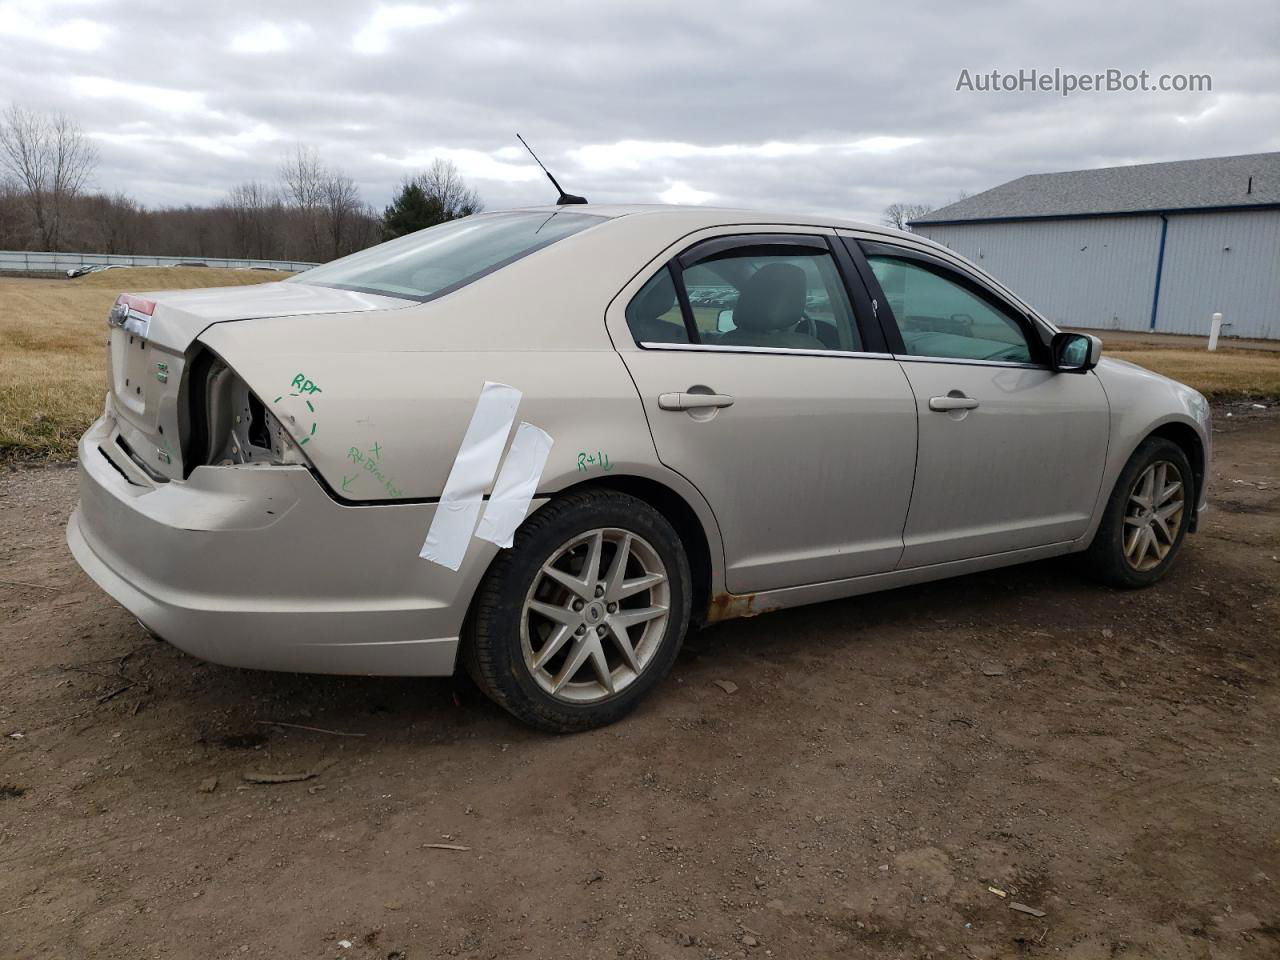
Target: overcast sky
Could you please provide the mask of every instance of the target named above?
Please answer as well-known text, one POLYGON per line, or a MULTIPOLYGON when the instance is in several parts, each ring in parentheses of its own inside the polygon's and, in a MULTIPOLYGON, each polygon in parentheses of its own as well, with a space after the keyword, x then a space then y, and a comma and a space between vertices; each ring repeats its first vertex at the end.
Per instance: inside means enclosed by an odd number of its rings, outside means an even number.
POLYGON ((382 207, 400 178, 440 156, 453 160, 490 208, 550 202, 554 195, 513 137, 522 132, 566 187, 595 201, 676 202, 819 210, 875 221, 890 201, 945 203, 1027 173, 1280 150, 1280 5, 1273 0, 1206 3, 1161 2, 891 3, 746 2, 742 0, 382 3, 372 0, 51 0, 0 0, 0 100, 73 114, 100 144, 97 188, 125 191, 151 205, 212 202, 241 180, 272 177, 288 145, 305 142, 358 181, 365 199, 382 207), (1211 93, 981 93, 955 90, 961 75, 1021 69, 1211 74, 1211 93))

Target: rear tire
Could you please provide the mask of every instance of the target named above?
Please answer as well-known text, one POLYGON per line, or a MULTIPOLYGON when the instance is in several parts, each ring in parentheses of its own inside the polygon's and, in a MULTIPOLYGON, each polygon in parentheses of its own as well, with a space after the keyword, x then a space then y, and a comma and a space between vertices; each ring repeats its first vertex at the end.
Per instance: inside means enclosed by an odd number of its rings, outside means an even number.
POLYGON ((1098 580, 1118 588, 1132 589, 1150 586, 1164 577, 1179 553, 1195 508, 1195 484, 1188 457, 1178 445, 1164 438, 1150 437, 1139 446, 1118 478, 1093 541, 1083 559, 1087 571, 1098 580))
POLYGON ((581 731, 613 723, 629 713, 672 668, 689 624, 691 588, 689 565, 680 538, 667 519, 642 500, 615 491, 595 490, 563 496, 538 510, 517 530, 512 548, 499 552, 475 594, 464 641, 464 664, 476 683, 494 702, 524 722, 539 729, 559 733, 581 731))

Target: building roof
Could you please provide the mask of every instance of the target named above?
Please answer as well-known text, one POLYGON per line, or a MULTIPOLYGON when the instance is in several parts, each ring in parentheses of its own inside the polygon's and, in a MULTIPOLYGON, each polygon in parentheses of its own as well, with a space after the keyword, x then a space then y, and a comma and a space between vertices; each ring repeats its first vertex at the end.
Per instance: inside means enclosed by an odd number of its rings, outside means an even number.
POLYGON ((933 211, 911 222, 915 225, 1054 217, 1071 217, 1280 206, 1280 152, 1027 175, 933 211))

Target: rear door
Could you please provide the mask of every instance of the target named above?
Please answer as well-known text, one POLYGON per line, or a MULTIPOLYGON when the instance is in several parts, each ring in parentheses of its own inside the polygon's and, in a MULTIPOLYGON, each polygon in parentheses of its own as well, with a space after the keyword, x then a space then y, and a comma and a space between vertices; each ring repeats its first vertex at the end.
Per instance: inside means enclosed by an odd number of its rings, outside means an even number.
POLYGON ((900 366, 886 353, 863 289, 855 288, 864 308, 856 314, 844 281, 853 263, 832 235, 778 231, 765 234, 718 235, 693 243, 668 262, 648 268, 610 305, 609 331, 639 389, 661 462, 689 479, 705 495, 719 523, 724 544, 727 588, 736 595, 893 570, 899 558, 915 459, 916 414, 911 390, 900 366))
POLYGON ((1095 374, 1055 373, 1048 366, 1047 347, 1030 317, 976 276, 954 263, 913 248, 863 240, 860 265, 890 347, 911 382, 919 412, 919 448, 913 496, 904 533, 903 568, 946 562, 1073 540, 1086 533, 1104 470, 1109 431, 1109 405, 1095 374))

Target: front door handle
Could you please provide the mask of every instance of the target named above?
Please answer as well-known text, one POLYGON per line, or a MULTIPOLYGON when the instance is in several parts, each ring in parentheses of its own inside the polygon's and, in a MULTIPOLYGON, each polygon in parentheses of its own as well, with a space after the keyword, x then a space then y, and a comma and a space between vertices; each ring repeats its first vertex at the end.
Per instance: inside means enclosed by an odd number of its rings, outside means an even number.
POLYGON ((929 401, 929 410, 937 412, 945 412, 959 410, 969 410, 977 408, 980 404, 977 399, 964 396, 948 396, 932 397, 929 401))
POLYGON ((734 397, 728 395, 695 393, 673 392, 659 394, 658 405, 660 409, 676 411, 728 407, 734 403, 734 397))

